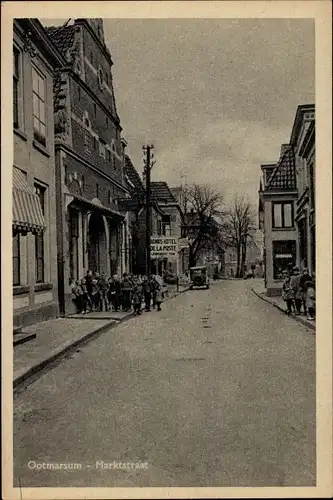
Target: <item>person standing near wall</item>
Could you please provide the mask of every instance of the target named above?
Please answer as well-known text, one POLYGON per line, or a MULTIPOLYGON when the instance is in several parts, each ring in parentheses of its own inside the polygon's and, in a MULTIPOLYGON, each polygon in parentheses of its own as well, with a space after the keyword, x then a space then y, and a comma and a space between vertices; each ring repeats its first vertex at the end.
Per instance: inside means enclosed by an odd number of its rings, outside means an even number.
POLYGON ((143 289, 145 304, 145 308, 146 312, 150 312, 151 300, 151 285, 150 281, 147 276, 144 276, 143 283, 142 285, 143 289))
POLYGON ((300 273, 299 268, 295 266, 293 269, 293 272, 290 280, 290 284, 292 288, 294 295, 295 312, 297 315, 301 314, 302 297, 300 285, 300 273))

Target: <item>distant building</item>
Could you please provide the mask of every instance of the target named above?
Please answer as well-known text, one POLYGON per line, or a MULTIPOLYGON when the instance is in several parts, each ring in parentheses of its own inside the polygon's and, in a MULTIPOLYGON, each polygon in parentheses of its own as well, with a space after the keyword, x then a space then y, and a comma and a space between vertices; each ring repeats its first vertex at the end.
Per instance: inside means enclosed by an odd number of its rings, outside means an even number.
POLYGON ((54 47, 40 22, 35 19, 15 19, 14 23, 13 46, 13 125, 14 129, 13 188, 12 252, 13 268, 13 317, 14 327, 26 326, 56 316, 58 311, 56 216, 56 196, 54 142, 53 84, 55 71, 67 63, 60 52, 54 47))
POLYGON ((74 310, 73 297, 71 293, 71 283, 75 280, 84 277, 88 268, 95 272, 105 273, 109 276, 115 273, 120 274, 127 270, 129 261, 128 246, 127 214, 120 212, 117 201, 129 195, 123 176, 126 142, 121 137, 122 129, 117 111, 113 88, 111 70, 113 62, 109 51, 105 44, 102 19, 76 19, 73 24, 46 28, 49 36, 67 61, 67 67, 57 73, 54 84, 55 127, 57 222, 57 247, 60 313, 64 314, 74 310))
MULTIPOLYGON (((152 201, 156 203, 159 208, 163 213, 161 219, 156 220, 156 226, 152 231, 158 236, 172 237, 178 241, 182 236, 182 213, 180 205, 176 198, 173 195, 171 190, 165 181, 151 182, 151 193, 152 201)), ((160 260, 152 260, 152 267, 161 274, 165 271, 168 271, 175 274, 177 271, 177 264, 176 259, 170 259, 164 258, 160 260)), ((183 274, 187 270, 186 252, 184 248, 179 255, 179 274, 183 274)))
MULTIPOLYGON (((129 198, 119 200, 119 210, 127 212, 128 216, 129 267, 129 271, 135 274, 145 274, 147 270, 146 237, 147 232, 146 215, 146 191, 140 176, 133 164, 130 158, 126 154, 125 158, 124 177, 125 183, 130 194, 129 198)), ((153 199, 151 206, 151 234, 154 235, 158 234, 158 230, 162 227, 162 218, 164 212, 153 199)), ((152 270, 156 273, 156 268, 152 270)))
POLYGON ((264 236, 265 283, 268 295, 281 294, 283 271, 297 265, 301 268, 308 267, 312 273, 315 269, 315 167, 315 128, 314 105, 303 105, 298 107, 289 143, 281 146, 280 158, 277 164, 270 163, 261 165, 263 176, 259 192, 259 224, 264 236))

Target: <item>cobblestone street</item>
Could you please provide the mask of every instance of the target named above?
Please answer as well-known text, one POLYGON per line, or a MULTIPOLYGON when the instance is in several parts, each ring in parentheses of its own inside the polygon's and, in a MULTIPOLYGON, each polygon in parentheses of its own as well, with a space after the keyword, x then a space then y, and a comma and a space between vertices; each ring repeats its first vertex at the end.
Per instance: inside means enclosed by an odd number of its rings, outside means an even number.
POLYGON ((30 385, 16 393, 14 400, 14 479, 21 487, 95 486, 315 486, 315 457, 315 337, 310 330, 254 295, 251 290, 253 282, 233 280, 214 283, 210 289, 189 291, 164 303, 162 311, 146 313, 121 324, 68 355, 30 385), (47 470, 38 464, 80 464, 80 470, 47 470), (112 463, 132 463, 128 468, 103 467, 102 463, 112 463))

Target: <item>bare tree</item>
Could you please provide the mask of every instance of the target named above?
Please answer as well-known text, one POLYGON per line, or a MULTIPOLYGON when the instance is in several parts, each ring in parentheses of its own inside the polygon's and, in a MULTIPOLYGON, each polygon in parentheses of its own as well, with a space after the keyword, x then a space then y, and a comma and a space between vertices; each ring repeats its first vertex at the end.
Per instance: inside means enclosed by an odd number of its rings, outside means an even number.
POLYGON ((225 237, 228 245, 236 248, 237 256, 237 262, 236 277, 244 277, 246 257, 249 246, 256 245, 255 239, 256 227, 256 220, 253 208, 250 202, 245 197, 237 197, 234 199, 233 208, 229 211, 227 223, 224 225, 225 237))
POLYGON ((183 220, 184 236, 187 236, 189 240, 189 262, 190 266, 195 266, 198 257, 201 251, 205 248, 211 247, 220 243, 219 233, 220 229, 220 221, 223 214, 222 209, 223 197, 219 192, 210 186, 194 184, 183 189, 183 193, 181 207, 183 214, 183 220))

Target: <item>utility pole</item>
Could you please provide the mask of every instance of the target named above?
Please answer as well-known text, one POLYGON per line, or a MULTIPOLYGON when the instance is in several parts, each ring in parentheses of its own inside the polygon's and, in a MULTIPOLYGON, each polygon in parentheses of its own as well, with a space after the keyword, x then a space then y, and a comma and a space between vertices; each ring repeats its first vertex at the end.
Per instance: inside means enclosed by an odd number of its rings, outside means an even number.
POLYGON ((150 151, 155 147, 152 145, 142 146, 142 148, 145 154, 144 165, 144 176, 146 183, 146 246, 146 275, 150 277, 151 271, 151 254, 150 250, 151 242, 151 170, 155 162, 151 160, 155 157, 150 151))

